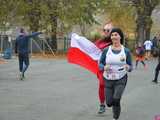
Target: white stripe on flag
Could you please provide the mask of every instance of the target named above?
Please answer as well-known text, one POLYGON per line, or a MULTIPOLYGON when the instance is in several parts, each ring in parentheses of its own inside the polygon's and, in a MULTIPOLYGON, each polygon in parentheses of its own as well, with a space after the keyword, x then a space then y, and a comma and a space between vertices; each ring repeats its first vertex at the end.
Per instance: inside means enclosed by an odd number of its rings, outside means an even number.
POLYGON ((94 60, 99 60, 102 52, 101 51, 96 45, 84 37, 77 35, 79 34, 73 33, 71 36, 71 47, 75 47, 79 49, 88 55, 94 60))

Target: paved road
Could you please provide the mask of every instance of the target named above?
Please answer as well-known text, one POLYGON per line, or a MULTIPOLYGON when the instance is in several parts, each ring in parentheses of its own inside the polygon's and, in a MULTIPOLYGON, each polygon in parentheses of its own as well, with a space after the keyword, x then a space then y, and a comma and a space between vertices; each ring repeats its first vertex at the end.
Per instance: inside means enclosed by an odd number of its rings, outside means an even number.
MULTIPOLYGON (((97 81, 96 76, 82 68, 78 66, 74 65, 68 64, 66 60, 56 60, 32 59, 30 66, 27 73, 27 77, 25 81, 18 80, 18 64, 16 59, 12 59, 5 64, 0 64, 0 120, 112 120, 112 111, 108 107, 105 115, 98 115, 97 112, 99 103, 98 102, 98 98, 97 91, 98 85, 97 81)), ((121 115, 120 120, 154 120, 154 115, 160 115, 160 104, 159 106, 160 98, 160 84, 156 85, 152 84, 151 81, 153 77, 153 71, 156 65, 156 61, 150 61, 148 66, 148 70, 144 70, 142 65, 140 63, 138 69, 129 74, 129 78, 127 86, 122 99, 122 111, 121 115)))

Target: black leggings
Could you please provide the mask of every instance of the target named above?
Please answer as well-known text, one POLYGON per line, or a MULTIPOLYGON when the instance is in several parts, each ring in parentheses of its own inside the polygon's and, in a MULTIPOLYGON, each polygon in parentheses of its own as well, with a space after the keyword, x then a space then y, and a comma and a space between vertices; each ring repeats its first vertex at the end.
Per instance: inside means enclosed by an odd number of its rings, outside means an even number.
POLYGON ((160 67, 160 62, 159 62, 156 67, 155 72, 154 80, 157 81, 159 73, 160 67))
POLYGON ((24 73, 27 69, 29 65, 29 55, 27 54, 19 54, 18 58, 19 56, 19 71, 24 73))
POLYGON ((120 103, 121 97, 125 88, 127 81, 128 76, 126 74, 124 77, 119 80, 106 80, 104 77, 105 81, 105 89, 106 103, 108 107, 112 107, 113 113, 113 118, 118 119, 120 115, 121 110, 121 106, 120 103))

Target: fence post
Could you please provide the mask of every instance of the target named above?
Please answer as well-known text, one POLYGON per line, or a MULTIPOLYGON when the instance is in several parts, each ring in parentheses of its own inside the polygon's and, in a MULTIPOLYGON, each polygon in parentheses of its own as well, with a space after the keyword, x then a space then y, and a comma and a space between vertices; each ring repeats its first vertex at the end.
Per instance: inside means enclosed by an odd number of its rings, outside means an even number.
POLYGON ((65 35, 64 38, 64 52, 66 52, 66 51, 67 43, 66 45, 67 41, 67 37, 65 35))
POLYGON ((1 34, 1 53, 3 50, 3 36, 1 34))

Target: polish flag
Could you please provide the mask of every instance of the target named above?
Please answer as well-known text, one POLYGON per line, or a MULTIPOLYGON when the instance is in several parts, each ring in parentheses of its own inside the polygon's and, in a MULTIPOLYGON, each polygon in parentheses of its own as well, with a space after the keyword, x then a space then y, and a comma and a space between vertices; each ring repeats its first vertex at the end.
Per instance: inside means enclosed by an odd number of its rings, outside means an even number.
POLYGON ((71 36, 71 45, 68 51, 67 56, 68 62, 71 63, 79 65, 85 68, 86 69, 87 69, 93 73, 97 75, 97 74, 99 70, 98 65, 98 61, 100 58, 102 51, 93 43, 84 37, 77 35, 79 34, 73 33, 71 36))

